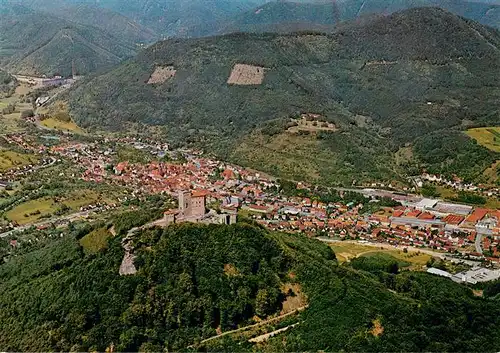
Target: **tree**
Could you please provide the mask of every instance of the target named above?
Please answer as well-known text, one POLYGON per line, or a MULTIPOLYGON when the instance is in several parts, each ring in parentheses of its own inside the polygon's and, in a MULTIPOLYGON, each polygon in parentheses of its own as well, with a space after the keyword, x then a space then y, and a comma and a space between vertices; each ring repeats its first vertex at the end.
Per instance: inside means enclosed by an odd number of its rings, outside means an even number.
POLYGON ((256 298, 255 311, 257 315, 262 317, 266 316, 269 309, 270 301, 269 292, 265 289, 259 289, 256 298))
POLYGON ((29 117, 33 117, 34 115, 34 111, 31 109, 27 109, 29 110, 23 110, 21 113, 21 118, 25 119, 29 117))

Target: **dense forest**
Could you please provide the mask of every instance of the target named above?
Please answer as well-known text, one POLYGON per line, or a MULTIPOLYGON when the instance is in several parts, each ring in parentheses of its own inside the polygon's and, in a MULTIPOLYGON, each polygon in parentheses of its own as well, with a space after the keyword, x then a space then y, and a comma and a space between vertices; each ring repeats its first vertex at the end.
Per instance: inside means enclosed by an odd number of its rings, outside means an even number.
POLYGON ((472 143, 461 131, 469 127, 498 124, 499 105, 500 37, 497 31, 436 8, 420 8, 405 11, 364 23, 346 25, 333 34, 299 33, 289 35, 265 34, 239 34, 199 39, 175 39, 159 42, 110 72, 82 83, 69 93, 71 112, 78 123, 87 128, 123 129, 135 124, 166 126, 170 140, 205 149, 231 161, 267 171, 281 177, 309 179, 317 178, 330 183, 350 184, 354 181, 403 179, 405 175, 427 169, 448 174, 451 167, 457 175, 468 178, 481 172, 490 161, 499 157, 472 143), (336 125, 336 131, 290 133, 286 130, 290 119, 302 113, 316 113, 336 125), (239 86, 226 84, 232 69, 237 62, 266 68, 262 85, 239 86), (157 66, 174 66, 176 75, 162 83, 146 84, 157 66), (446 145, 454 147, 449 151, 438 146, 434 136, 443 132, 446 136, 446 145), (397 160, 394 155, 402 148, 410 148, 411 158, 397 160))
MULTIPOLYGON (((283 309, 284 301, 297 293, 282 288, 287 284, 301 287, 309 306, 306 310, 287 319, 285 324, 299 324, 284 333, 254 347, 258 350, 279 351, 494 351, 499 349, 500 307, 495 297, 498 285, 488 289, 488 299, 475 297, 469 288, 423 273, 407 272, 404 264, 388 258, 372 258, 341 266, 328 246, 300 235, 269 233, 251 222, 244 221, 231 226, 185 224, 139 232, 133 239, 138 271, 136 275, 120 277, 118 269, 124 253, 119 235, 113 237, 104 224, 73 226, 62 234, 57 229, 44 231, 48 236, 36 246, 17 247, 0 267, 0 349, 8 351, 103 351, 108 348, 117 351, 142 351, 185 350, 189 345, 201 350, 222 351, 253 350, 251 342, 230 335, 201 344, 202 339, 278 314, 283 309), (88 251, 90 238, 104 237, 88 251)), ((113 221, 124 225, 129 215, 113 221)), ((1 247, 13 246, 2 241, 1 247)))

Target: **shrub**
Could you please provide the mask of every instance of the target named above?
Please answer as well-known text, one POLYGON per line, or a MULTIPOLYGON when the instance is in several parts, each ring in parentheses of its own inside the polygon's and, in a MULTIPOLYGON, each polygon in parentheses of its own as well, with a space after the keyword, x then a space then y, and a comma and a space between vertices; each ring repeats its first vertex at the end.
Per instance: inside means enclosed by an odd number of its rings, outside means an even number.
POLYGON ((21 112, 21 118, 25 119, 26 118, 35 116, 34 115, 34 111, 31 109, 27 109, 29 110, 25 110, 21 112))

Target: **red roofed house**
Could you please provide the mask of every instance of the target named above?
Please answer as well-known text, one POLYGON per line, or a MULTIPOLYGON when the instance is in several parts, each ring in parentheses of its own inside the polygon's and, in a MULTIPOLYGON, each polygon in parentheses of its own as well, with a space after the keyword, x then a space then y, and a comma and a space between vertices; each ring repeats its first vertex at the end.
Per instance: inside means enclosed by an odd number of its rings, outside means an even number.
POLYGON ((225 169, 221 174, 224 179, 226 180, 235 179, 236 177, 235 173, 230 169, 225 169))
POLYGON ((269 206, 264 206, 252 204, 247 206, 247 209, 253 212, 261 213, 266 214, 270 212, 271 210, 269 206))
POLYGON ((128 168, 129 163, 127 162, 120 162, 114 169, 116 174, 121 174, 124 170, 128 168))

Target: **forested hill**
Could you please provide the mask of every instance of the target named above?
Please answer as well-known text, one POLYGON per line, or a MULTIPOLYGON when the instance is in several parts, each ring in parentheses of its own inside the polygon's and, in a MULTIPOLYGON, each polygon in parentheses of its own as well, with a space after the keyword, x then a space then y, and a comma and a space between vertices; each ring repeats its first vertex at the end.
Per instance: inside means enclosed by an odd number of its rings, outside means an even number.
POLYGON ((82 75, 98 70, 112 67, 124 59, 132 56, 136 53, 138 48, 134 39, 129 40, 119 39, 99 28, 80 24, 21 6, 1 2, 0 7, 0 65, 12 72, 24 74, 53 76, 53 74, 70 75, 72 71, 72 61, 74 60, 78 73, 82 75))
POLYGON ((476 22, 453 16, 449 12, 436 8, 429 8, 423 7, 396 13, 388 17, 383 17, 373 21, 368 21, 361 25, 353 23, 342 26, 339 30, 339 39, 341 46, 354 55, 375 59, 395 60, 406 59, 435 61, 480 58, 488 58, 496 62, 500 55, 500 31, 480 25, 476 22))
MULTIPOLYGON (((340 267, 330 247, 300 235, 270 234, 253 224, 241 223, 231 226, 186 224, 146 231, 135 237, 137 275, 120 277, 118 271, 124 253, 119 236, 114 237, 101 225, 95 228, 78 226, 60 236, 61 230, 52 239, 17 250, 0 265, 0 349, 7 351, 137 351, 145 352, 184 351, 190 346, 203 351, 249 351, 253 349, 272 351, 462 351, 475 352, 496 351, 500 346, 500 309, 495 288, 487 299, 474 297, 471 290, 447 279, 434 277, 425 273, 399 272, 398 260, 373 258, 340 267), (280 314, 290 312, 288 317, 253 330, 253 335, 292 325, 289 330, 255 347, 247 341, 252 330, 242 335, 230 335, 202 343, 203 339, 280 314), (290 310, 306 309, 298 314, 290 310)), ((7 247, 6 241, 0 239, 2 247, 7 247)))
POLYGON ((125 128, 128 122, 167 126, 170 138, 190 142, 240 163, 262 168, 281 176, 341 181, 350 184, 354 180, 390 178, 395 175, 399 167, 393 164, 393 153, 403 146, 412 147, 415 162, 442 173, 453 173, 472 178, 486 168, 496 156, 469 141, 460 131, 465 127, 483 124, 497 124, 499 120, 500 59, 498 31, 436 8, 419 8, 405 11, 371 21, 344 25, 335 34, 302 33, 290 35, 264 34, 237 34, 200 39, 163 41, 140 53, 136 58, 101 76, 80 85, 71 92, 69 97, 72 113, 77 122, 87 128, 125 128), (337 131, 308 136, 285 134, 289 117, 301 112, 322 114, 323 119, 336 123, 337 131), (264 68, 262 84, 247 85, 227 84, 234 64, 248 64, 264 68), (150 78, 158 67, 174 67, 175 75, 148 85, 150 78), (444 148, 430 134, 440 132, 452 143, 454 149, 444 148), (284 150, 291 145, 297 146, 295 150, 284 150), (307 165, 308 171, 300 168, 307 165))

